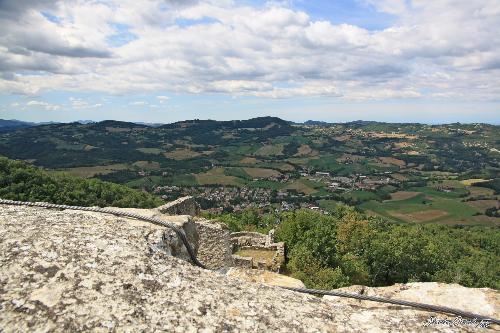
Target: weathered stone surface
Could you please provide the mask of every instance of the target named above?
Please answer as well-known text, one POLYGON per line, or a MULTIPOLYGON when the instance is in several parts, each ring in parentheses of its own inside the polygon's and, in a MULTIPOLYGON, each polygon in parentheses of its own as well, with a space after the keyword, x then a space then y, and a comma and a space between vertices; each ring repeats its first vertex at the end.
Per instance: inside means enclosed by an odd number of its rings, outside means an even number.
MULTIPOLYGON (((113 210, 133 213, 148 217, 157 218, 161 220, 175 224, 179 228, 183 230, 189 243, 195 252, 196 254, 200 243, 199 240, 199 235, 197 227, 193 219, 190 215, 166 215, 155 210, 145 209, 106 207, 113 210)), ((146 237, 152 251, 162 251, 170 255, 189 261, 190 257, 185 246, 184 245, 181 240, 173 230, 159 226, 160 230, 157 232, 151 233, 146 237)), ((151 223, 134 219, 127 219, 127 222, 136 225, 136 224, 149 226, 151 223)))
POLYGON ((381 312, 382 305, 375 303, 365 306, 327 300, 256 283, 247 282, 195 267, 183 260, 171 256, 153 246, 150 235, 163 232, 163 228, 148 223, 102 214, 67 210, 63 211, 0 205, 0 329, 6 332, 48 331, 55 332, 109 331, 144 332, 156 331, 177 332, 267 332, 271 331, 290 332, 361 332, 386 331, 400 332, 411 331, 457 331, 442 327, 426 328, 421 325, 420 318, 425 318, 430 313, 418 311, 418 319, 413 319, 414 310, 391 311, 392 319, 387 320, 387 312, 381 312))
MULTIPOLYGON (((357 285, 339 289, 339 291, 396 299, 449 307, 494 318, 500 318, 500 292, 487 288, 468 288, 455 284, 448 284, 431 282, 421 283, 397 284, 389 287, 369 287, 357 285)), ((375 327, 380 327, 382 332, 384 327, 414 327, 419 324, 427 321, 433 329, 437 327, 446 328, 445 324, 432 324, 434 318, 455 321, 457 325, 448 327, 450 332, 455 332, 474 328, 473 325, 459 324, 460 319, 436 313, 430 313, 411 308, 382 303, 330 296, 325 296, 324 299, 331 302, 336 307, 341 309, 347 306, 356 306, 360 311, 354 318, 360 323, 370 323, 375 327)), ((485 330, 478 327, 478 331, 485 330)))
POLYGON ((210 269, 219 269, 225 267, 229 267, 233 265, 231 242, 230 241, 230 233, 226 225, 223 224, 216 221, 201 219, 197 219, 195 222, 199 239, 198 259, 210 269))
POLYGON ((252 269, 247 269, 239 267, 231 267, 226 274, 228 276, 238 278, 245 281, 257 283, 263 283, 268 285, 301 288, 305 287, 302 281, 288 276, 264 270, 252 269))
POLYGON ((185 196, 187 197, 182 197, 174 201, 168 203, 155 209, 163 214, 174 215, 186 215, 195 216, 199 215, 200 211, 200 207, 199 205, 192 196, 185 196))

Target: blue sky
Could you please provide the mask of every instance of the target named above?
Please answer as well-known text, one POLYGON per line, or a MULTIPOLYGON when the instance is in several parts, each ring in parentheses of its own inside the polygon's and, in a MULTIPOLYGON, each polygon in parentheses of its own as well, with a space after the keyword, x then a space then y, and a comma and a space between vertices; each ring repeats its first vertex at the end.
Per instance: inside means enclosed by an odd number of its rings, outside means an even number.
POLYGON ((100 1, 43 1, 0 3, 0 24, 4 27, 0 33, 0 118, 32 121, 117 120, 145 122, 169 122, 187 119, 242 119, 268 115, 296 121, 311 119, 342 122, 360 119, 399 122, 445 123, 450 122, 485 122, 499 124, 500 105, 500 4, 495 0, 462 1, 458 0, 437 0, 430 2, 417 0, 245 1, 216 0, 204 1, 153 0, 148 2, 104 0, 100 1))

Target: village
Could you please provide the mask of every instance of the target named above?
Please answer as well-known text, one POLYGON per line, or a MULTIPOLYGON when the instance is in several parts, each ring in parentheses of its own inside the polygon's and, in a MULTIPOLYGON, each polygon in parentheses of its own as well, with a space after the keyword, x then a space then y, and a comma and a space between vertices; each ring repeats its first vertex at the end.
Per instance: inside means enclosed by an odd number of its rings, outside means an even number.
POLYGON ((305 208, 322 211, 315 201, 321 198, 328 198, 334 194, 348 193, 352 191, 374 191, 384 185, 398 185, 399 181, 390 177, 391 172, 368 175, 356 174, 349 176, 337 176, 327 172, 314 171, 303 167, 297 179, 303 179, 316 183, 326 190, 321 195, 307 194, 287 185, 294 180, 292 174, 287 174, 279 179, 271 177, 255 179, 252 181, 266 180, 281 184, 281 189, 259 188, 248 185, 241 186, 202 185, 194 186, 157 186, 152 191, 166 200, 172 200, 178 197, 190 195, 196 197, 201 204, 203 209, 212 213, 219 213, 227 211, 239 212, 249 208, 254 208, 266 211, 282 212, 299 208, 305 208))

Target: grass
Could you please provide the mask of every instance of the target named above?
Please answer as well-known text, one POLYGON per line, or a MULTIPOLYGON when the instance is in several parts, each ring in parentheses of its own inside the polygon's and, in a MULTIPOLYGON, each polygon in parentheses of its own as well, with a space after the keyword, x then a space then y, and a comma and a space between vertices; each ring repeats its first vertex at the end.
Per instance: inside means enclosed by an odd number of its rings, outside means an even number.
POLYGON ((144 177, 127 182, 126 185, 133 188, 139 189, 147 186, 158 185, 166 185, 166 181, 164 177, 158 176, 146 176, 148 177, 144 177))
POLYGON ((199 185, 195 176, 191 174, 187 174, 183 175, 178 175, 174 176, 172 181, 172 185, 179 186, 190 186, 199 185))
POLYGON ((482 196, 490 196, 494 195, 494 190, 492 189, 472 186, 467 188, 469 190, 470 194, 471 197, 482 196))
POLYGON ((231 167, 229 168, 224 168, 224 174, 227 176, 232 176, 244 179, 250 180, 253 178, 247 174, 243 168, 237 167, 231 167))
POLYGON ((249 164, 251 165, 259 163, 259 160, 253 157, 245 157, 239 161, 239 163, 244 164, 249 164))
POLYGON ((397 159, 392 157, 379 157, 379 159, 382 163, 386 164, 390 164, 402 167, 406 165, 406 163, 402 160, 397 159))
POLYGON ((498 200, 477 200, 473 201, 470 201, 466 203, 479 211, 483 213, 487 210, 486 209, 493 207, 498 207, 500 204, 498 200))
POLYGON ((360 201, 362 201, 377 200, 378 198, 377 194, 369 191, 354 190, 354 191, 347 192, 342 194, 342 197, 348 199, 354 199, 360 201))
POLYGON ((317 190, 312 182, 307 180, 307 179, 302 178, 297 180, 296 180, 291 183, 284 188, 287 189, 293 189, 304 194, 309 195, 317 192, 317 190))
POLYGON ((65 169, 56 171, 56 173, 64 173, 79 177, 86 178, 90 178, 100 174, 102 175, 111 173, 120 170, 124 170, 128 168, 127 164, 121 163, 119 164, 115 164, 99 166, 85 167, 78 167, 65 169))
POLYGON ((207 185, 211 184, 222 185, 230 185, 237 186, 242 185, 246 182, 242 179, 234 176, 229 176, 225 174, 224 168, 214 168, 204 173, 196 174, 196 181, 201 185, 207 185))
POLYGON ((393 201, 406 200, 414 197, 421 194, 421 192, 400 191, 399 191, 397 192, 391 193, 391 200, 393 201))
POLYGON ((271 145, 265 145, 258 149, 255 153, 255 155, 264 156, 271 156, 282 155, 282 153, 284 145, 282 144, 273 144, 271 145))
POLYGON ((177 160, 181 160, 193 158, 202 155, 201 153, 185 148, 181 148, 183 149, 177 149, 173 151, 167 152, 163 154, 165 157, 177 160))
POLYGON ((136 161, 138 162, 134 162, 132 165, 144 170, 156 170, 160 169, 160 165, 159 162, 151 161, 136 161))
POLYGON ((246 174, 253 178, 265 178, 276 177, 281 175, 281 173, 277 171, 272 169, 260 168, 252 168, 246 167, 242 169, 246 174))
POLYGON ((427 187, 414 187, 407 189, 410 191, 420 192, 428 195, 436 197, 449 198, 458 198, 463 196, 467 194, 468 192, 466 189, 462 188, 456 188, 451 191, 452 192, 447 192, 441 191, 433 187, 425 186, 427 187))
POLYGON ((436 196, 430 196, 426 193, 422 193, 405 200, 392 200, 383 202, 373 201, 368 201, 359 206, 362 210, 374 212, 378 215, 400 222, 438 222, 446 224, 466 224, 473 223, 475 215, 479 210, 455 199, 436 196))
POLYGON ((286 184, 278 182, 266 180, 259 180, 248 183, 248 186, 254 188, 264 188, 274 190, 279 190, 286 186, 286 184))

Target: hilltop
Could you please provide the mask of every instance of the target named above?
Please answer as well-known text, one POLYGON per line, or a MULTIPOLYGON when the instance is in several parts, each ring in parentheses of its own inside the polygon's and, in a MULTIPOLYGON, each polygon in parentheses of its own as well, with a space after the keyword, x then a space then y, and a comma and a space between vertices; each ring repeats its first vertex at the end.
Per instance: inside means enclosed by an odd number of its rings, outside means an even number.
POLYGON ((360 121, 341 124, 319 123, 296 124, 274 117, 261 117, 247 120, 221 121, 195 119, 154 126, 110 120, 93 123, 67 123, 40 125, 0 134, 0 154, 15 159, 21 159, 55 173, 65 173, 85 178, 95 178, 121 184, 172 200, 180 196, 191 195, 199 198, 203 209, 218 213, 256 208, 266 212, 308 208, 320 209, 325 212, 340 204, 352 205, 365 212, 399 223, 432 223, 471 225, 500 225, 497 180, 500 172, 500 126, 481 124, 448 124, 444 125, 402 124, 360 121))
MULTIPOLYGON (((183 331, 228 332, 236 331, 255 332, 281 331, 286 332, 334 332, 387 331, 409 332, 420 331, 447 332, 456 330, 443 325, 425 327, 423 323, 436 314, 401 307, 387 306, 376 303, 320 298, 225 276, 221 273, 201 269, 169 254, 176 241, 168 230, 139 221, 97 213, 68 210, 63 211, 0 205, 0 224, 4 241, 0 243, 0 260, 2 267, 0 274, 0 326, 7 331, 47 330, 57 332, 72 331, 183 331)), ((410 284, 386 288, 375 288, 364 291, 370 294, 387 295, 435 304, 453 306, 495 317, 499 316, 499 293, 488 289, 469 289, 454 285, 432 284, 410 284), (456 300, 457 293, 464 297, 456 300)), ((194 221, 186 216, 168 216, 145 210, 134 210, 143 214, 155 214, 163 219, 175 222, 186 231, 193 245, 197 247, 195 233, 203 236, 203 229, 188 227, 194 221)), ((475 330, 465 324, 460 330, 466 332, 475 330)), ((439 313, 439 318, 454 319, 439 313)))

